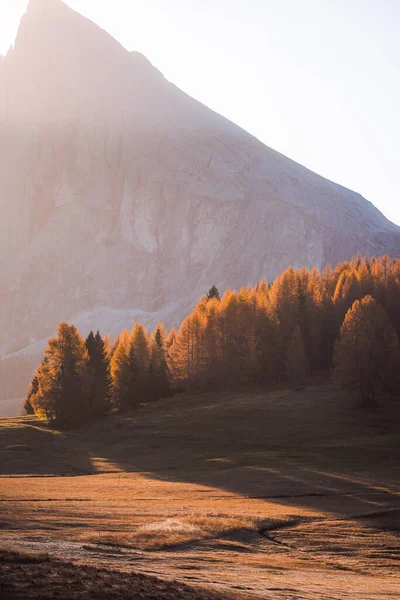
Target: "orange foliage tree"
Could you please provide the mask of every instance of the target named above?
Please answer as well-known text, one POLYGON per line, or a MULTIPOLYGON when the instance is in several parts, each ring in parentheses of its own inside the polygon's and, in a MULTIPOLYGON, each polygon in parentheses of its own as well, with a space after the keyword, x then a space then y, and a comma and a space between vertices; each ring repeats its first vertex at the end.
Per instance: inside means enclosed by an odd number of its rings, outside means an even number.
POLYGON ((360 400, 364 403, 371 403, 375 401, 377 388, 381 387, 386 388, 400 367, 399 338, 386 312, 372 296, 367 296, 362 299, 355 301, 352 307, 347 313, 340 331, 340 337, 336 344, 334 359, 334 380, 342 385, 358 389, 360 400))
MULTIPOLYGON (((383 380, 394 389, 396 377, 391 365, 395 359, 400 332, 400 259, 365 257, 358 256, 333 268, 327 266, 323 271, 289 268, 271 283, 262 280, 254 287, 243 288, 237 292, 228 290, 221 296, 214 285, 183 321, 178 331, 165 332, 161 324, 149 335, 143 326, 136 323, 131 333, 123 332, 110 344, 107 338, 104 344, 104 362, 110 361, 112 385, 112 406, 117 409, 129 408, 175 391, 186 389, 221 389, 258 384, 266 385, 284 381, 301 382, 306 375, 321 371, 328 373, 332 366, 335 346, 335 380, 348 384, 358 382, 363 399, 372 399, 383 380), (355 334, 360 341, 359 347, 349 342, 355 334), (366 347, 370 362, 366 361, 366 347)), ((53 341, 46 354, 46 361, 39 367, 28 394, 26 406, 52 412, 54 394, 47 395, 46 388, 54 372, 53 341)), ((80 361, 84 366, 88 359, 83 351, 80 361)))

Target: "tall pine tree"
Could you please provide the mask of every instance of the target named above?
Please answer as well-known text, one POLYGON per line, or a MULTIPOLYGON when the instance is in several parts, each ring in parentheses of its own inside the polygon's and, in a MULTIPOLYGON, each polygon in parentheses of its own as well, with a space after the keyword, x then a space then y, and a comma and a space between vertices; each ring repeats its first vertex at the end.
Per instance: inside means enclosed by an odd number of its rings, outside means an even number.
POLYGON ((149 338, 146 329, 138 323, 136 323, 130 335, 130 342, 135 353, 137 364, 137 373, 136 394, 139 402, 145 402, 150 399, 149 375, 150 361, 150 349, 149 338))
POLYGON ((149 370, 149 386, 150 396, 152 399, 156 399, 168 396, 171 392, 168 369, 165 352, 165 335, 161 326, 158 326, 154 332, 151 344, 151 350, 149 370))
POLYGON ((86 340, 86 345, 89 357, 88 366, 87 366, 90 379, 90 389, 89 393, 90 401, 90 410, 93 416, 98 416, 103 415, 110 410, 111 387, 112 383, 111 379, 110 364, 109 358, 105 343, 98 330, 96 334, 91 331, 86 340))
POLYGON ((75 326, 61 323, 58 328, 56 337, 49 340, 45 353, 45 359, 37 373, 38 382, 38 392, 32 396, 31 402, 37 415, 62 427, 68 427, 79 423, 88 419, 90 415, 90 404, 87 372, 88 354, 85 343, 75 326))

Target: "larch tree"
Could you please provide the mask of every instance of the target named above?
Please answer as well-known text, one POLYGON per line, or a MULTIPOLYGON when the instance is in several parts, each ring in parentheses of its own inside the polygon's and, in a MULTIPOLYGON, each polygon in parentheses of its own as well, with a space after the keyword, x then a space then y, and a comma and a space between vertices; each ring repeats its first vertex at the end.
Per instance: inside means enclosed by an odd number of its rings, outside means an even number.
POLYGON ((52 416, 56 414, 54 407, 55 401, 54 394, 49 393, 49 388, 52 382, 49 371, 49 361, 46 354, 41 364, 36 371, 36 381, 34 384, 34 393, 30 394, 28 391, 29 398, 29 402, 33 409, 35 416, 50 422, 54 420, 52 416))
POLYGON ((199 383, 202 370, 202 323, 203 317, 195 310, 194 313, 187 317, 182 323, 180 328, 170 349, 170 362, 178 387, 193 387, 199 383))
POLYGON ((177 334, 176 330, 173 329, 169 331, 169 332, 165 337, 165 348, 167 352, 169 351, 175 340, 177 334))
POLYGON ((109 335, 107 334, 106 334, 103 339, 104 345, 104 350, 109 361, 110 361, 111 357, 111 349, 112 347, 109 335))
POLYGON ((278 354, 277 350, 279 345, 278 340, 278 330, 276 322, 269 315, 267 311, 264 307, 260 307, 257 313, 256 328, 255 369, 255 382, 265 385, 275 383, 278 375, 278 354))
POLYGON ((204 386, 208 389, 214 389, 220 386, 221 355, 220 334, 219 326, 220 324, 220 301, 215 297, 207 301, 206 310, 203 322, 204 324, 202 336, 202 343, 204 360, 203 369, 204 386))
POLYGON ((334 356, 334 369, 333 373, 334 381, 346 387, 357 389, 362 403, 366 404, 375 402, 377 390, 388 386, 388 382, 392 381, 400 366, 399 338, 386 312, 372 296, 367 296, 355 302, 346 315, 340 331, 340 337, 336 344, 334 356))
POLYGON ((308 363, 302 333, 299 325, 297 325, 294 330, 288 345, 287 354, 287 360, 286 367, 288 380, 296 385, 303 383, 308 374, 308 363))
POLYGON ((239 375, 237 368, 239 359, 238 354, 236 330, 237 326, 238 301, 236 293, 228 290, 222 298, 219 317, 219 325, 220 363, 220 387, 223 389, 234 386, 238 383, 239 375))
POLYGON ((34 375, 30 383, 23 407, 23 413, 21 414, 28 415, 33 415, 35 412, 34 408, 32 404, 32 398, 38 393, 39 389, 38 369, 34 375))
POLYGON ((111 362, 111 360, 120 342, 120 340, 121 334, 118 334, 115 338, 112 344, 111 343, 109 339, 108 340, 110 344, 109 351, 109 358, 111 362))
POLYGON ((88 389, 87 364, 89 359, 85 343, 75 326, 64 322, 59 325, 56 337, 49 340, 45 353, 45 359, 37 373, 38 381, 38 391, 32 398, 32 404, 37 415, 62 427, 69 427, 87 419, 90 415, 90 403, 88 389))
POLYGON ((283 378, 286 368, 287 349, 294 327, 299 323, 300 319, 299 290, 298 279, 294 269, 289 268, 280 275, 274 282, 271 288, 268 296, 269 302, 268 310, 272 319, 276 322, 278 329, 278 345, 277 349, 278 381, 283 378))
POLYGON ((218 289, 214 286, 201 298, 191 314, 184 319, 178 333, 172 330, 167 336, 161 326, 156 328, 150 339, 144 327, 137 322, 131 333, 121 332, 111 348, 108 339, 92 333, 88 338, 86 355, 78 333, 65 324, 61 325, 56 339, 50 342, 45 359, 32 380, 26 400, 26 409, 51 420, 70 421, 79 413, 79 421, 106 410, 107 364, 111 363, 112 387, 112 402, 116 408, 125 409, 166 394, 170 390, 232 388, 255 383, 266 385, 287 379, 297 383, 309 372, 325 371, 332 368, 334 355, 334 377, 339 383, 358 388, 364 401, 372 401, 380 386, 395 391, 400 368, 397 361, 400 330, 400 259, 365 257, 360 256, 332 267, 327 266, 323 271, 289 268, 272 283, 262 281, 253 288, 247 287, 237 292, 227 290, 220 300, 218 289), (87 395, 87 381, 91 382, 87 395))
POLYGON ((141 399, 138 393, 139 368, 134 346, 133 347, 131 337, 126 330, 119 337, 119 342, 113 354, 110 367, 112 379, 112 404, 119 410, 125 410, 133 407, 139 404, 141 399))

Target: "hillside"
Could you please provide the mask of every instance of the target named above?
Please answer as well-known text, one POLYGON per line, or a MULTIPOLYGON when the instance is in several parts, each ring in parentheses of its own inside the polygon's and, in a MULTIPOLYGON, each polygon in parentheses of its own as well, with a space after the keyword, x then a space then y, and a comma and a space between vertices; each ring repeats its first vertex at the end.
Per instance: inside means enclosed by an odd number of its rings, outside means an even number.
POLYGON ((30 1, 13 47, 0 65, 0 241, 1 331, 0 356, 34 356, 29 365, 41 355, 46 341, 61 320, 73 321, 85 335, 94 326, 113 335, 138 319, 150 327, 162 319, 168 327, 176 326, 213 282, 221 289, 235 288, 264 279, 271 280, 288 265, 316 267, 350 258, 358 252, 380 255, 386 252, 396 257, 400 250, 400 231, 363 197, 321 177, 266 146, 246 132, 180 91, 139 53, 126 51, 116 40, 58 0, 30 1))
POLYGON ((129 414, 112 416, 79 430, 61 434, 30 417, 0 420, 1 522, 0 545, 23 551, 44 551, 63 559, 113 570, 135 571, 233 593, 244 592, 251 597, 281 599, 359 598, 384 600, 395 597, 399 586, 399 463, 398 400, 383 399, 379 408, 360 410, 355 398, 324 383, 296 390, 281 388, 265 391, 179 396, 144 406, 129 414))

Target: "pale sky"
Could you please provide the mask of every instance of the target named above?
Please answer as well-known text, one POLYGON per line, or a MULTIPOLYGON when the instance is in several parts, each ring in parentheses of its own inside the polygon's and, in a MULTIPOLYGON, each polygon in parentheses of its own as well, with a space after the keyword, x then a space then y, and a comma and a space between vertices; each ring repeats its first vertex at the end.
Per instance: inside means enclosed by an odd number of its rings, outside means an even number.
MULTIPOLYGON (((128 49, 142 52, 171 81, 186 92, 247 130, 268 145, 316 172, 361 194, 376 205, 388 218, 400 224, 400 9, 400 0, 112 0, 66 0, 68 5, 90 18, 110 33, 128 49)), ((13 42, 18 24, 28 0, 0 0, 0 53, 4 54, 13 42)))

